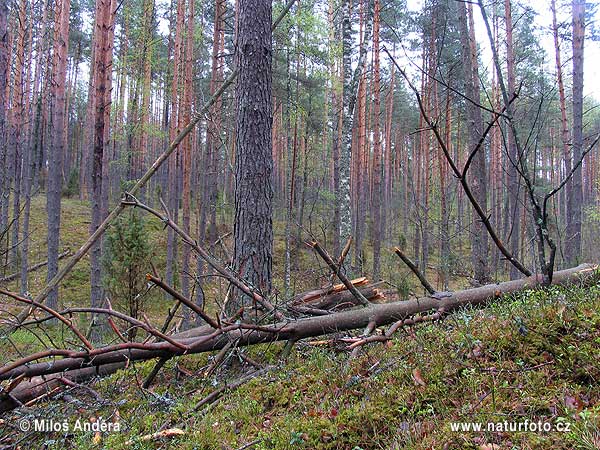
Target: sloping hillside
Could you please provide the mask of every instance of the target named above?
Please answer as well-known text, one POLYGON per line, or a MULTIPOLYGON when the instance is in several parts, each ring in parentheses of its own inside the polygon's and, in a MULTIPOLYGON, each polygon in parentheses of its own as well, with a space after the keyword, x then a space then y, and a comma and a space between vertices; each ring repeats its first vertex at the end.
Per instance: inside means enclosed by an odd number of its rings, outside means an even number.
POLYGON ((197 355, 166 364, 149 391, 140 387, 155 362, 141 364, 89 385, 93 390, 76 387, 46 405, 39 403, 33 408, 23 408, 4 418, 1 444, 20 441, 53 448, 107 448, 272 449, 314 448, 367 449, 408 448, 421 449, 600 448, 600 285, 587 289, 572 287, 527 292, 499 302, 484 310, 466 310, 450 316, 442 323, 429 324, 399 332, 391 343, 368 346, 356 359, 350 361, 339 336, 297 344, 286 363, 276 366, 282 345, 261 346, 240 351, 239 355, 224 361, 208 377, 205 372, 215 358, 197 355), (37 419, 67 420, 70 432, 24 434, 16 430, 20 421, 37 419), (73 430, 76 419, 84 421, 101 416, 100 422, 119 423, 120 432, 97 433, 73 430), (260 364, 263 368, 254 379, 245 375, 257 370, 245 360, 260 364), (172 437, 146 437, 161 430, 172 437), (472 426, 482 426, 483 432, 463 431, 472 426), (222 391, 224 381, 235 387, 222 391), (538 428, 551 427, 549 432, 532 431, 538 428))

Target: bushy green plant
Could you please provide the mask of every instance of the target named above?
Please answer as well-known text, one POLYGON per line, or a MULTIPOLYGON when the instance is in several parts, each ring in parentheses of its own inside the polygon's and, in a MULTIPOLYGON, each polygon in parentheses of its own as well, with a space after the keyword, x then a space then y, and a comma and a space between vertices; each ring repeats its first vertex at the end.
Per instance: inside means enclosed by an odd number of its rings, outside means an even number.
MULTIPOLYGON (((131 317, 138 318, 143 305, 145 286, 146 282, 145 275, 152 252, 148 238, 148 234, 145 230, 145 220, 138 212, 133 210, 128 214, 122 216, 109 231, 106 236, 106 243, 103 261, 104 269, 104 283, 106 290, 114 305, 123 310, 127 310, 131 317)), ((135 327, 129 331, 129 339, 135 338, 135 327)))
POLYGON ((70 198, 75 197, 79 192, 79 172, 77 168, 74 168, 70 171, 66 186, 63 187, 62 196, 70 198))

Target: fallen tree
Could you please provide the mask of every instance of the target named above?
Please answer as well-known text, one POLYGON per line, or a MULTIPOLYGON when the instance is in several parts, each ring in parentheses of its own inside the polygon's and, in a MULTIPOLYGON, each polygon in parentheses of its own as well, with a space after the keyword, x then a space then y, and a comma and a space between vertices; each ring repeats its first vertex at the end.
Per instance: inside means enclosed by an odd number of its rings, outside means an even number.
MULTIPOLYGON (((17 272, 6 276, 0 279, 0 283, 6 283, 15 280, 21 276, 21 272, 17 272)), ((44 267, 48 264, 47 260, 35 264, 27 268, 27 273, 32 272, 40 269, 44 267)), ((70 255, 72 252, 68 249, 58 255, 58 261, 70 255)))
MULTIPOLYGON (((267 326, 239 323, 223 323, 220 328, 201 327, 173 337, 168 341, 148 343, 124 343, 96 349, 79 351, 61 350, 54 355, 48 350, 46 356, 65 356, 61 359, 53 358, 49 361, 36 363, 18 361, 0 367, 0 380, 15 380, 59 374, 63 377, 71 377, 80 379, 82 375, 95 372, 106 373, 106 367, 116 370, 133 361, 140 361, 158 358, 170 358, 181 355, 219 350, 235 341, 238 347, 285 340, 293 342, 306 338, 367 327, 372 330, 376 327, 391 324, 390 331, 394 331, 402 325, 419 322, 410 318, 420 314, 436 312, 426 317, 435 318, 467 305, 480 306, 503 295, 541 286, 543 279, 541 274, 522 279, 487 285, 473 289, 458 291, 442 298, 428 296, 406 301, 379 304, 326 315, 282 322, 267 326)), ((552 284, 562 285, 580 282, 588 283, 593 279, 597 266, 584 264, 577 267, 556 272, 552 284)), ((17 407, 32 397, 32 385, 20 383, 0 399, 0 412, 17 407)), ((366 343, 390 338, 378 336, 366 343)), ((34 385, 41 390, 39 381, 34 385)))

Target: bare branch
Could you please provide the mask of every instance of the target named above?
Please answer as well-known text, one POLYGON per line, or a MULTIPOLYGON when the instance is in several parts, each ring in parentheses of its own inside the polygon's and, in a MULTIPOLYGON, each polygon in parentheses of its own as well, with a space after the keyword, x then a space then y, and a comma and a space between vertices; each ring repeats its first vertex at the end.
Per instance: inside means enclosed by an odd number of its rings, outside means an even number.
POLYGON ((408 267, 417 277, 422 285, 425 289, 425 290, 431 294, 435 294, 437 292, 428 281, 424 275, 413 262, 410 258, 403 253, 400 248, 396 247, 395 246, 394 251, 408 267))

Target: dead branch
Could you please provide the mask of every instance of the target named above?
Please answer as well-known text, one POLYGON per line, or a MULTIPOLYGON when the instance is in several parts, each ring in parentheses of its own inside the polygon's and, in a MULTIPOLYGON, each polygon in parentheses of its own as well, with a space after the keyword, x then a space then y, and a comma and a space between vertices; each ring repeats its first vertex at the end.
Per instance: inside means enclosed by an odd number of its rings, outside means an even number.
POLYGON ((208 395, 199 401, 194 408, 194 411, 199 411, 203 406, 212 404, 217 401, 225 392, 239 387, 255 378, 263 375, 268 372, 274 368, 274 366, 269 366, 264 368, 248 374, 233 382, 225 385, 212 392, 208 395))
MULTIPOLYGON (((27 273, 32 272, 44 267, 48 264, 48 260, 41 262, 37 263, 31 266, 27 269, 27 273)), ((0 279, 0 283, 4 283, 9 282, 15 280, 20 277, 21 273, 17 272, 0 279)), ((71 251, 68 249, 58 255, 58 261, 70 255, 71 251)))
POLYGON ((146 276, 147 280, 151 282, 162 289, 174 298, 188 307, 197 314, 208 324, 215 329, 220 327, 219 326, 216 321, 204 312, 200 307, 167 284, 157 277, 147 272, 146 276))
POLYGON ((242 292, 264 307, 268 312, 272 312, 275 317, 279 320, 284 320, 283 316, 270 302, 270 301, 257 293, 241 280, 209 253, 204 249, 169 217, 162 214, 156 210, 140 202, 134 197, 128 194, 121 203, 123 206, 138 207, 146 211, 155 216, 165 224, 173 229, 183 240, 188 245, 203 259, 221 275, 242 292))
POLYGON ((424 288, 428 292, 433 295, 437 292, 428 281, 424 275, 412 261, 403 253, 399 247, 395 247, 394 251, 409 268, 417 277, 424 288))
POLYGON ((85 346, 87 348, 91 350, 94 348, 92 344, 89 341, 78 329, 72 322, 56 311, 51 308, 44 305, 34 300, 29 299, 7 290, 0 288, 0 294, 8 296, 22 303, 28 304, 33 307, 41 309, 45 311, 65 324, 78 338, 85 346))
POLYGON ((362 305, 366 306, 370 305, 369 301, 356 288, 352 283, 345 275, 342 271, 340 266, 336 265, 330 256, 325 249, 323 249, 317 241, 313 241, 313 242, 309 244, 323 259, 346 287, 356 298, 362 305))
POLYGON ((161 357, 157 362, 150 373, 146 378, 142 385, 143 389, 147 389, 151 386, 152 382, 160 370, 164 365, 170 358, 171 357, 161 357))
MULTIPOLYGON (((436 139, 451 169, 461 185, 466 196, 498 249, 511 264, 526 276, 531 276, 532 272, 523 265, 505 246, 492 225, 487 214, 481 207, 475 198, 470 188, 467 178, 468 165, 461 171, 457 166, 444 139, 441 135, 437 125, 428 115, 418 90, 410 80, 408 76, 388 50, 384 48, 383 50, 387 55, 406 81, 416 97, 422 117, 433 132, 436 139)), ((495 124, 501 116, 500 113, 494 113, 491 120, 487 125, 479 141, 475 147, 470 153, 469 160, 472 160, 475 154, 480 151, 485 142, 485 138, 495 124)), ((513 99, 506 102, 510 104, 514 100, 514 96, 513 99)))
MULTIPOLYGON (((112 316, 129 323, 135 326, 143 329, 151 335, 177 346, 182 350, 187 350, 187 347, 183 346, 176 340, 151 326, 149 323, 141 321, 127 315, 111 309, 84 307, 74 307, 63 310, 59 313, 62 315, 66 315, 76 313, 85 313, 100 314, 108 316, 112 316)), ((45 317, 40 319, 25 322, 20 326, 24 326, 42 323, 53 318, 51 317, 45 317)), ((123 342, 128 342, 115 326, 114 326, 113 330, 123 342)))
MULTIPOLYGON (((424 312, 442 310, 449 312, 466 305, 479 306, 502 295, 525 289, 538 287, 543 281, 541 274, 530 277, 456 292, 440 300, 429 297, 424 297, 413 300, 383 304, 373 304, 366 308, 356 309, 329 315, 302 319, 292 322, 284 322, 272 327, 264 327, 247 324, 235 324, 215 330, 204 328, 199 329, 199 335, 176 339, 179 343, 189 347, 189 353, 196 353, 220 350, 232 340, 238 340, 238 346, 244 346, 284 340, 296 340, 364 327, 373 322, 378 326, 390 324, 424 312)), ((144 344, 134 343, 114 345, 87 352, 79 352, 62 350, 46 351, 0 368, 0 380, 12 379, 22 375, 31 377, 114 363, 152 359, 158 357, 182 355, 183 351, 178 347, 168 342, 157 342, 144 344), (51 356, 64 356, 63 360, 54 358, 51 364, 44 362, 28 364, 33 361, 51 356)), ((574 268, 556 272, 552 284, 564 284, 591 279, 597 267, 585 264, 574 268)))
MULTIPOLYGON (((350 236, 347 241, 338 259, 337 264, 338 267, 343 267, 343 263, 351 248, 351 243, 352 245, 353 240, 352 236, 350 236)), ((329 279, 331 284, 333 282, 335 276, 335 274, 333 271, 329 279)))

